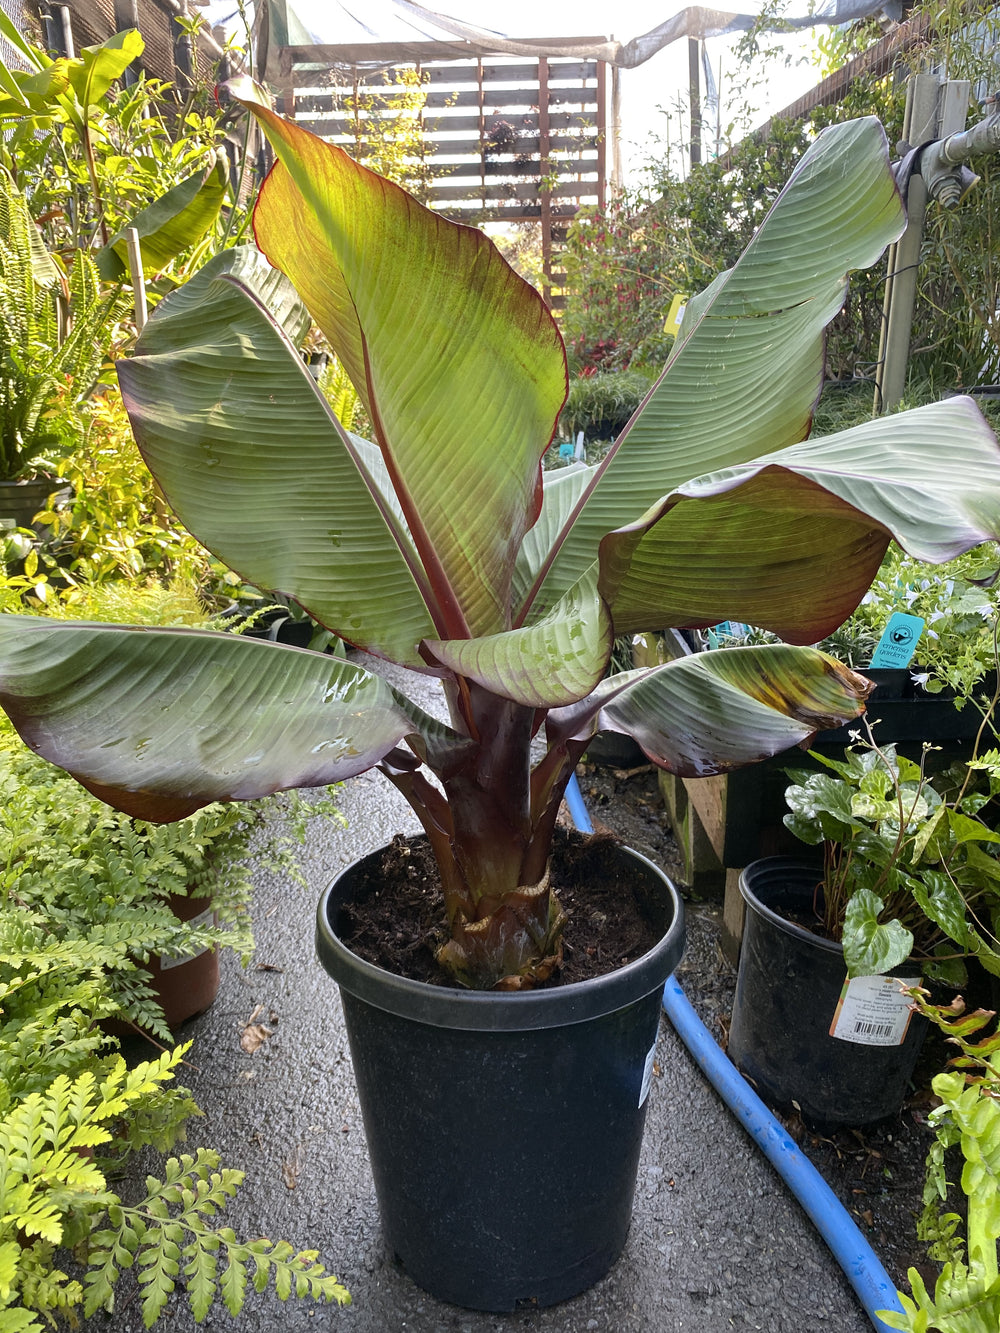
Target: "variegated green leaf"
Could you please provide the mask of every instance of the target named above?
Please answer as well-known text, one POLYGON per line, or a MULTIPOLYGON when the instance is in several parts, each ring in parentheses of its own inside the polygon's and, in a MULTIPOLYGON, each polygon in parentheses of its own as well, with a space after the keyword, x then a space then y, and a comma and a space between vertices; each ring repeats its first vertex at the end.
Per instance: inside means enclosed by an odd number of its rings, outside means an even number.
POLYGON ((629 672, 607 678, 587 700, 550 713, 546 730, 551 741, 590 736, 596 729, 615 730, 634 737, 652 761, 671 772, 694 777, 723 772, 779 752, 808 739, 815 731, 830 728, 859 715, 871 686, 866 681, 818 650, 775 645, 721 650, 684 657, 652 669, 629 672))
POLYGON ((213 801, 252 798, 288 788, 322 785, 364 772, 415 729, 413 721, 397 704, 390 688, 378 677, 342 659, 212 631, 151 629, 52 621, 4 614, 0 621, 0 703, 34 751, 67 770, 103 800, 136 817, 159 821, 177 819, 213 801))
POLYGON ((849 976, 884 975, 907 960, 913 948, 913 935, 897 918, 881 924, 878 919, 885 905, 882 899, 870 889, 858 889, 849 899, 845 912, 842 943, 849 976))

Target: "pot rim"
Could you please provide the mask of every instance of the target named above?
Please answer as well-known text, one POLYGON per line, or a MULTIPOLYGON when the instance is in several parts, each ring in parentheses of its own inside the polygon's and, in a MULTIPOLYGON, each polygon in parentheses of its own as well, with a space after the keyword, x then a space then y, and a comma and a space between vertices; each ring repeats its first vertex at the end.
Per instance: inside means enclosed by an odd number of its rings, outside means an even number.
POLYGON ((751 863, 739 873, 739 890, 746 904, 777 928, 796 939, 810 943, 829 953, 843 956, 843 948, 840 943, 827 939, 791 921, 779 913, 758 895, 762 886, 759 881, 755 890, 750 888, 748 878, 760 881, 765 876, 774 888, 779 884, 805 891, 807 881, 811 884, 822 878, 822 867, 797 857, 785 856, 763 857, 751 863))
MULTIPOLYGON (((803 928, 785 918, 758 897, 759 883, 756 892, 748 887, 745 877, 789 880, 798 877, 804 886, 814 884, 818 875, 822 877, 822 867, 801 858, 782 856, 763 857, 751 863, 740 872, 739 881, 740 893, 749 907, 786 934, 839 958, 846 970, 846 962, 842 944, 827 939, 803 928)), ((901 976, 915 971, 923 975, 923 963, 911 957, 885 972, 870 975, 901 976)))
POLYGON ((662 882, 673 913, 671 923, 657 945, 637 959, 603 976, 544 990, 502 993, 456 990, 398 976, 356 956, 335 934, 330 918, 340 882, 368 857, 380 854, 381 847, 359 859, 337 874, 322 894, 317 909, 316 946, 321 965, 350 995, 396 1016, 443 1028, 485 1031, 516 1031, 564 1026, 588 1021, 616 1012, 660 989, 680 961, 684 946, 684 913, 681 898, 665 872, 643 855, 622 845, 619 851, 641 863, 662 882))

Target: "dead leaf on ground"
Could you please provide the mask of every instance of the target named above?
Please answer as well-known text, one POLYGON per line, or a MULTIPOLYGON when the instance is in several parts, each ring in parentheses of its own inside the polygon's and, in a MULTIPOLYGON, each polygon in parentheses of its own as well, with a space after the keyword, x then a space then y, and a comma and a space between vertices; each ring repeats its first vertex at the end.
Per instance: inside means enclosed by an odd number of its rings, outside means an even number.
POLYGON ((278 965, 267 963, 257 963, 255 966, 255 970, 265 972, 284 973, 284 968, 278 965))
POLYGON ((261 1004, 255 1008, 241 1031, 240 1040, 241 1049, 247 1054, 254 1054, 275 1031, 256 1021, 262 1014, 265 1006, 261 1004))
POLYGON ((290 1190, 295 1190, 301 1169, 304 1152, 302 1144, 297 1144, 292 1153, 282 1164, 282 1176, 286 1187, 290 1190))

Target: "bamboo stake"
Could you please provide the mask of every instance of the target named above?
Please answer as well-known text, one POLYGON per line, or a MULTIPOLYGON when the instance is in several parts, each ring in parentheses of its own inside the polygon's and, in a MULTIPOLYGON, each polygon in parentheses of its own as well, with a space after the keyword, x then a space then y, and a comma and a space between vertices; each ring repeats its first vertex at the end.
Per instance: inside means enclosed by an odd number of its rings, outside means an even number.
POLYGON ((139 236, 136 228, 127 228, 125 234, 129 266, 134 295, 135 319, 137 329, 140 333, 147 320, 147 306, 139 236))

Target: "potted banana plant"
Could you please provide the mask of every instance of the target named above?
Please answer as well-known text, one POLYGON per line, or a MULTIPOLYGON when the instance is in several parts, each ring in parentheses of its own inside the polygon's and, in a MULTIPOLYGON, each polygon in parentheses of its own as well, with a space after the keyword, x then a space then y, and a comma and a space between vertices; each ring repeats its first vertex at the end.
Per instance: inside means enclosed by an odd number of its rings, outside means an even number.
MULTIPOLYGON (((568 387, 563 343, 547 307, 480 232, 451 222, 270 109, 259 90, 244 83, 230 89, 262 126, 277 156, 254 211, 257 250, 224 253, 159 306, 119 374, 138 443, 171 504, 194 534, 249 583, 283 592, 346 642, 371 654, 371 665, 221 633, 98 626, 0 616, 0 701, 28 743, 108 802, 142 819, 175 820, 206 803, 345 779, 377 766, 417 812, 439 878, 441 942, 435 953, 452 984, 415 980, 360 957, 341 937, 365 893, 396 904, 394 885, 374 863, 351 868, 323 896, 316 930, 322 962, 341 985, 387 1243, 418 1282, 452 1302, 494 1309, 562 1300, 599 1279, 625 1242, 663 981, 681 954, 681 906, 651 866, 625 852, 604 857, 620 893, 644 897, 659 942, 606 974, 558 985, 575 924, 560 904, 553 830, 565 786, 597 728, 630 734, 656 764, 682 774, 721 772, 787 748, 861 713, 868 683, 810 645, 839 624, 862 598, 892 537, 922 559, 941 560, 1000 534, 1000 449, 972 401, 961 397, 812 442, 806 437, 823 370, 823 329, 842 303, 848 270, 872 264, 905 222, 880 125, 869 119, 831 128, 815 142, 738 264, 692 301, 665 371, 599 466, 541 470, 568 387), (729 618, 774 628, 784 644, 705 654, 605 676, 614 635, 729 618), (308 310, 347 370, 374 426, 372 442, 343 431, 297 353, 308 310), (379 658, 442 680, 450 721, 433 720, 380 674, 379 658)), ((394 854, 404 879, 419 852, 401 843, 394 854)))

